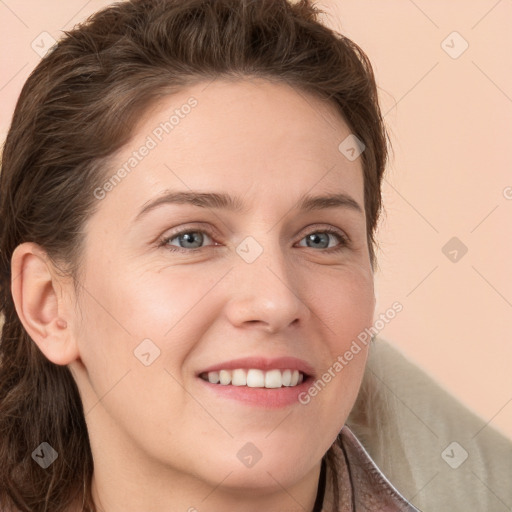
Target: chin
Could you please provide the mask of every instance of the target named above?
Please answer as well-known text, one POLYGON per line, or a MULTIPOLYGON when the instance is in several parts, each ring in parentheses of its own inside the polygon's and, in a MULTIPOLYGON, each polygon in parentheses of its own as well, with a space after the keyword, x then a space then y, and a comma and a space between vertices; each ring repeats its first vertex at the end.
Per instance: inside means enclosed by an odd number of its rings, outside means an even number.
POLYGON ((263 490, 267 493, 282 490, 282 485, 286 488, 290 487, 312 470, 315 464, 306 455, 303 459, 300 448, 295 447, 288 450, 282 446, 269 449, 258 450, 254 444, 250 443, 240 442, 240 449, 228 458, 223 454, 217 460, 217 464, 212 464, 207 478, 217 485, 222 480, 222 486, 225 490, 230 489, 234 492, 242 490, 248 493, 252 490, 260 495, 263 490), (270 452, 265 455, 266 450, 270 452))

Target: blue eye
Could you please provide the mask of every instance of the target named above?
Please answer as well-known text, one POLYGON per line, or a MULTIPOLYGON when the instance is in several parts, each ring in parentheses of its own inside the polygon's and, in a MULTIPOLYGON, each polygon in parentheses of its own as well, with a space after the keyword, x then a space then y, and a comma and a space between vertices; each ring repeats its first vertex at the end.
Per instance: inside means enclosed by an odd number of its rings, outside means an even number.
MULTIPOLYGON (((189 253, 199 251, 205 247, 201 246, 206 239, 212 239, 213 235, 209 231, 202 229, 201 230, 188 229, 173 234, 160 240, 159 246, 164 246, 169 250, 173 252, 189 253), (170 242, 177 240, 183 246, 176 246, 170 242)), ((349 245, 349 238, 336 229, 328 228, 325 229, 313 231, 299 241, 306 240, 306 244, 314 244, 305 246, 309 248, 317 248, 324 249, 324 252, 337 252, 342 250, 349 245), (337 239, 339 243, 333 247, 328 247, 331 238, 337 239)))
MULTIPOLYGON (((319 244, 326 243, 327 247, 319 247, 325 249, 340 250, 345 247, 348 243, 347 238, 336 230, 328 229, 321 231, 316 231, 311 233, 302 239, 314 244, 321 243, 319 244), (330 237, 336 237, 339 241, 339 245, 333 248, 329 248, 330 237)), ((307 247, 315 248, 315 246, 308 245, 307 247)))
MULTIPOLYGON (((185 247, 179 247, 176 249, 184 249, 195 250, 201 247, 190 247, 190 243, 192 245, 199 243, 200 244, 204 241, 205 237, 211 238, 205 231, 199 230, 194 231, 190 230, 191 231, 183 231, 169 237, 162 241, 169 245, 172 240, 178 239, 185 244, 185 247)), ((175 250, 174 248, 170 250, 175 250)))

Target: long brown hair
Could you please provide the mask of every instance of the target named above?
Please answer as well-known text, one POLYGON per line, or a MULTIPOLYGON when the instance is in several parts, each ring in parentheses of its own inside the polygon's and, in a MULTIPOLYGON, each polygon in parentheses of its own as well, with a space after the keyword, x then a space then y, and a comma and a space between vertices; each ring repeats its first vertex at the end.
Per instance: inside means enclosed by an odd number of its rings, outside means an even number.
POLYGON ((56 265, 78 282, 86 221, 100 203, 92 192, 105 180, 108 157, 129 141, 138 117, 158 98, 198 82, 221 77, 258 77, 280 81, 332 103, 366 148, 361 155, 364 174, 364 192, 370 262, 375 268, 374 233, 381 208, 381 182, 387 158, 387 137, 378 102, 376 85, 369 59, 355 43, 319 22, 320 9, 309 0, 291 3, 286 0, 133 0, 112 4, 66 33, 34 69, 21 91, 3 150, 0 181, 0 309, 4 320, 0 345, 0 509, 33 512, 65 512, 73 502, 83 503, 83 511, 96 511, 90 490, 93 462, 81 399, 70 369, 49 362, 29 337, 16 313, 11 292, 11 257, 17 245, 29 241, 39 244, 56 265), (31 457, 41 442, 48 442, 60 456, 44 471, 31 457))

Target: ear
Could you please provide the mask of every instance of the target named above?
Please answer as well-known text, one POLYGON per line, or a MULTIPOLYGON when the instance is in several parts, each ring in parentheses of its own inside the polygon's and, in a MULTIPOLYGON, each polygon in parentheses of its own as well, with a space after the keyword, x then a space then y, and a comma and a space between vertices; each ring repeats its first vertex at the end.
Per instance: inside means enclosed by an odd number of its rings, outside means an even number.
POLYGON ((11 261, 11 290, 16 311, 20 320, 30 337, 37 345, 46 358, 57 365, 66 365, 79 357, 77 344, 71 332, 70 326, 72 319, 65 310, 62 292, 65 288, 62 277, 56 271, 46 253, 38 244, 26 242, 17 246, 13 253, 11 261))

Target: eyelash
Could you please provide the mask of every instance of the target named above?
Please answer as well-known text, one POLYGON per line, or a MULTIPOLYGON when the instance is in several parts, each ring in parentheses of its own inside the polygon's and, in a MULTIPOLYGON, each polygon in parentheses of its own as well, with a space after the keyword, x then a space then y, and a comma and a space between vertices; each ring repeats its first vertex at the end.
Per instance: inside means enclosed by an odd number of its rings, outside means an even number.
MULTIPOLYGON (((166 249, 172 252, 186 253, 197 252, 207 247, 191 248, 184 248, 168 245, 168 243, 181 235, 191 233, 201 233, 205 234, 213 240, 214 237, 211 231, 207 229, 196 229, 192 227, 172 234, 168 236, 161 238, 159 242, 159 247, 166 247, 166 249)), ((349 238, 336 229, 332 228, 324 228, 322 229, 318 229, 307 234, 298 241, 302 241, 307 235, 318 233, 323 233, 333 235, 337 237, 340 243, 335 247, 321 250, 324 252, 331 253, 337 253, 349 246, 350 242, 349 238)), ((304 247, 306 248, 315 249, 310 247, 304 247)))

